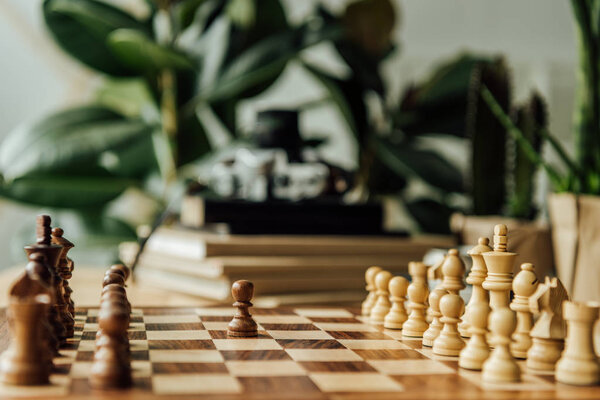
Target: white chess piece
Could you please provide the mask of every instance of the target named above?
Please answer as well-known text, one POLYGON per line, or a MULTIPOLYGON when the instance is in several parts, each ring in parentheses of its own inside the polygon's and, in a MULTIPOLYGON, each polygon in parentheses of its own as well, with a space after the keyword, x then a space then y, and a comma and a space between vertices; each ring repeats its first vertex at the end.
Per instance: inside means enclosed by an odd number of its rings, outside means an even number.
POLYGON ((406 296, 409 283, 407 279, 398 275, 390 280, 388 289, 390 294, 390 298, 392 303, 392 307, 384 319, 384 328, 389 329, 402 329, 402 325, 408 318, 405 307, 406 296))
POLYGON ((379 325, 383 324, 385 318, 391 307, 388 289, 389 283, 392 278, 392 274, 388 271, 383 270, 377 273, 375 277, 376 295, 377 297, 376 302, 371 311, 369 321, 370 323, 379 325))
POLYGON ((489 358, 483 363, 482 370, 482 378, 484 382, 495 383, 517 382, 521 380, 521 371, 516 361, 513 357, 510 351, 511 336, 515 329, 517 324, 515 313, 507 307, 501 307, 492 311, 489 317, 489 328, 492 335, 491 343, 495 346, 489 358))

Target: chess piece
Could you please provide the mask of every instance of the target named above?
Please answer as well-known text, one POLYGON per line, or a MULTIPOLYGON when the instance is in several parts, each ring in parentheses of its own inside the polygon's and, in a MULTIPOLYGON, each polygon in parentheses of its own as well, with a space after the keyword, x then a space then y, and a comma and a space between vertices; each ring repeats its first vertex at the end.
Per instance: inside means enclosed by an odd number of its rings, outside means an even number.
POLYGON ((367 298, 363 301, 361 310, 364 317, 369 317, 371 310, 375 304, 376 300, 376 289, 374 281, 375 277, 379 271, 383 269, 377 266, 372 266, 367 269, 365 273, 366 289, 368 292, 367 298))
POLYGON ((559 359, 564 346, 564 341, 566 330, 565 322, 563 318, 563 309, 562 305, 563 301, 568 300, 568 295, 566 290, 558 278, 546 278, 543 284, 539 284, 537 289, 534 294, 529 297, 529 305, 532 312, 539 315, 538 319, 530 332, 532 340, 532 344, 527 353, 527 359, 526 364, 528 368, 536 370, 554 371, 556 363, 559 359))
POLYGON ((516 361, 513 357, 510 351, 511 336, 515 329, 517 324, 515 313, 507 307, 499 307, 491 312, 489 319, 489 326, 492 337, 492 344, 495 346, 487 360, 483 363, 482 370, 482 378, 484 382, 493 383, 517 382, 521 380, 521 371, 516 361))
POLYGON ((106 286, 112 284, 116 284, 121 286, 125 286, 125 280, 121 274, 116 273, 108 271, 106 272, 103 282, 103 286, 106 286))
POLYGON ((492 310, 499 308, 508 308, 510 300, 510 291, 512 287, 513 269, 514 262, 517 254, 507 251, 508 242, 507 237, 508 231, 506 225, 499 224, 494 227, 494 251, 486 252, 482 254, 487 268, 487 276, 482 285, 484 289, 489 291, 490 295, 490 306, 492 310))
POLYGON ((474 370, 481 370, 483 364, 490 354, 489 346, 486 339, 487 331, 488 318, 490 310, 489 306, 487 302, 476 302, 471 305, 471 310, 468 315, 469 320, 470 338, 465 347, 459 354, 459 367, 474 370))
POLYGON ((390 280, 388 288, 392 305, 391 309, 385 317, 384 322, 384 328, 389 329, 402 329, 403 323, 407 320, 408 316, 406 312, 404 304, 406 300, 407 289, 409 284, 408 279, 398 276, 390 280))
POLYGON ((227 335, 234 337, 254 337, 258 335, 257 329, 257 325, 248 310, 248 308, 252 306, 251 300, 253 296, 254 288, 253 283, 245 280, 237 280, 232 286, 232 295, 235 300, 233 306, 237 308, 236 314, 228 325, 227 335))
POLYGON ((516 330, 512 337, 513 341, 510 348, 512 353, 515 358, 523 359, 527 358, 527 352, 532 344, 530 334, 533 324, 533 320, 529 305, 529 298, 536 290, 539 283, 532 263, 522 263, 521 270, 515 277, 513 281, 513 286, 514 298, 509 307, 517 313, 517 325, 516 330))
POLYGON ((439 308, 439 304, 441 297, 448 293, 440 284, 430 293, 429 297, 430 315, 432 316, 432 320, 428 328, 423 334, 422 346, 433 347, 433 341, 438 337, 441 330, 443 326, 439 319, 442 315, 439 308))
POLYGON ((379 325, 383 324, 385 318, 391 307, 388 289, 389 283, 392 278, 392 274, 387 271, 379 271, 375 277, 376 295, 376 302, 371 311, 369 321, 370 323, 379 325))
POLYGON ((74 326, 75 322, 73 317, 74 311, 74 304, 71 298, 72 290, 69 285, 69 281, 72 277, 71 264, 66 254, 75 246, 70 241, 63 237, 64 231, 60 228, 53 228, 51 243, 64 247, 60 254, 57 269, 58 274, 62 280, 62 292, 67 308, 67 313, 62 314, 64 319, 62 322, 65 328, 67 338, 72 338, 74 335, 74 326))
POLYGON ((68 306, 64 300, 64 294, 62 288, 62 278, 58 275, 57 270, 60 255, 63 249, 62 246, 51 243, 51 218, 47 215, 39 215, 36 219, 36 244, 24 247, 25 251, 28 257, 35 252, 42 253, 46 259, 46 264, 52 276, 50 280, 52 305, 49 311, 49 319, 53 329, 54 335, 58 340, 61 346, 66 340, 66 331, 62 321, 68 320, 68 306))
MULTIPOLYGON (((436 280, 439 281, 434 290, 439 289, 446 293, 443 287, 443 282, 442 265, 445 260, 446 256, 444 256, 439 262, 435 264, 428 268, 427 273, 428 281, 436 280)), ((433 315, 434 311, 433 311, 430 303, 429 302, 426 314, 426 321, 431 324, 434 318, 433 315)), ((439 313, 439 306, 437 311, 439 313)), ((439 321, 439 315, 438 317, 438 323, 439 321)), ((439 305, 439 300, 437 304, 439 305)), ((441 323, 440 328, 441 330, 441 323)))
POLYGON ((402 335, 408 337, 414 337, 421 338, 423 334, 429 327, 426 321, 425 314, 427 306, 426 302, 428 295, 428 288, 423 278, 427 272, 427 266, 422 263, 412 263, 411 276, 417 279, 412 281, 408 287, 407 294, 408 294, 410 315, 402 327, 402 335))
POLYGON ((123 264, 114 264, 109 267, 108 271, 112 272, 113 273, 117 273, 123 276, 125 282, 129 277, 131 272, 129 268, 123 264))
MULTIPOLYGON (((33 279, 27 272, 23 272, 11 287, 7 317, 8 317, 12 340, 9 347, 0 358, 0 381, 7 384, 16 385, 40 385, 49 383, 49 377, 51 370, 51 350, 47 347, 48 343, 44 336, 45 326, 39 322, 44 321, 52 301, 50 288, 37 279, 33 279)), ((31 262, 38 262, 36 259, 31 262)))
POLYGON ((129 324, 129 314, 125 308, 116 306, 105 306, 100 308, 98 315, 99 327, 102 333, 98 339, 98 347, 95 352, 89 378, 90 384, 94 389, 107 389, 124 388, 130 386, 132 382, 131 369, 128 352, 123 350, 123 337, 126 335, 129 324))
POLYGON ((567 322, 567 334, 564 352, 556 365, 556 380, 559 382, 574 385, 595 385, 600 383, 600 364, 594 352, 593 339, 594 324, 598 318, 599 314, 599 308, 597 304, 586 304, 568 301, 563 301, 563 313, 567 322))
POLYGON ((459 334, 457 326, 460 321, 460 317, 464 309, 464 302, 461 296, 457 293, 464 288, 463 278, 465 271, 465 266, 460 258, 456 249, 450 249, 442 267, 444 277, 443 282, 443 287, 448 293, 441 297, 439 306, 442 316, 439 321, 444 325, 440 333, 433 343, 433 353, 438 355, 453 356, 458 356, 460 352, 464 347, 465 343, 459 334))
POLYGON ((469 323, 470 319, 469 314, 472 307, 477 304, 484 303, 489 304, 489 298, 488 293, 482 286, 482 285, 487 275, 487 269, 482 254, 488 252, 492 251, 492 249, 489 245, 489 239, 482 237, 480 237, 476 246, 469 250, 467 254, 472 258, 472 267, 465 281, 472 286, 472 294, 465 308, 465 312, 462 319, 463 321, 457 326, 462 337, 470 337, 469 323))

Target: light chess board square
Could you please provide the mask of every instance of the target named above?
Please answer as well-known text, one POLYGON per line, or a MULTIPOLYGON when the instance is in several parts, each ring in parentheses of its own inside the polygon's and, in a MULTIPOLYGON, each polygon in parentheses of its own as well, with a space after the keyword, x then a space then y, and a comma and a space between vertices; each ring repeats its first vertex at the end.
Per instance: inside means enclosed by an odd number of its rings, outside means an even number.
POLYGON ((154 393, 162 395, 187 394, 215 394, 242 393, 242 386, 236 378, 227 374, 160 374, 152 377, 152 385, 154 393))
POLYGON ((308 377, 324 392, 396 392, 403 391, 403 386, 393 379, 387 376, 376 373, 311 373, 308 377))
POLYGON ((147 338, 149 340, 203 340, 211 339, 208 331, 204 330, 158 330, 156 331, 150 331, 146 332, 147 338))
POLYGON ((228 361, 225 363, 230 373, 234 376, 295 376, 306 375, 306 371, 302 366, 295 362, 290 360, 284 360, 276 361, 272 360, 262 361, 228 361))

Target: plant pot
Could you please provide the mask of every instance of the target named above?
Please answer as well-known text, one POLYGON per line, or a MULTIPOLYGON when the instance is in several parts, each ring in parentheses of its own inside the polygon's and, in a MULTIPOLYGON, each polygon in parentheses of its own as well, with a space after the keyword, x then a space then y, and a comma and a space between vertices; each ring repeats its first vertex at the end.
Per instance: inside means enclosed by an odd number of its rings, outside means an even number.
POLYGON ((508 228, 508 251, 518 253, 512 269, 514 274, 519 273, 521 264, 527 262, 534 264, 536 276, 542 281, 545 276, 554 275, 554 268, 552 248, 551 231, 548 225, 539 221, 522 220, 498 216, 471 216, 457 213, 451 216, 450 226, 453 233, 458 236, 459 243, 469 246, 476 246, 479 237, 486 237, 490 239, 490 246, 493 246, 493 234, 494 226, 498 224, 505 224, 508 228))
POLYGON ((570 193, 561 193, 549 195, 548 207, 552 226, 552 239, 555 255, 557 275, 567 289, 572 300, 583 301, 600 301, 600 268, 597 263, 600 258, 600 206, 600 196, 584 195, 577 195, 570 193))

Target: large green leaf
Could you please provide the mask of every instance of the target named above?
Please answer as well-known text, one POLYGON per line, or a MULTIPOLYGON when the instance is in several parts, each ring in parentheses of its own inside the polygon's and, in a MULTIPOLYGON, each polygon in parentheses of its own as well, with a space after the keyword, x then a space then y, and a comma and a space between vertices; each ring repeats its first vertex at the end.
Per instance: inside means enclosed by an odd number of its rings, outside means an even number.
POLYGON ((48 175, 40 174, 17 179, 9 183, 5 183, 0 186, 0 195, 16 201, 47 207, 66 208, 94 207, 102 206, 120 195, 123 191, 138 182, 132 180, 107 176, 103 177, 60 175, 56 174, 48 175))
MULTIPOLYGON (((19 127, 9 135, 0 148, 0 168, 5 180, 9 181, 27 176, 54 171, 66 172, 70 175, 102 175, 101 170, 119 171, 119 152, 148 138, 153 128, 140 119, 127 119, 107 109, 99 107, 78 107, 47 117, 32 125, 19 127)), ((148 154, 140 161, 147 165, 153 154, 148 154)))
POLYGON ((83 63, 96 70, 115 76, 123 76, 132 75, 136 72, 124 65, 117 59, 107 45, 107 38, 115 30, 125 28, 150 33, 149 25, 142 23, 120 9, 95 0, 45 0, 43 4, 43 12, 46 24, 55 39, 64 50, 83 63))
POLYGON ((385 164, 392 170, 401 175, 408 176, 416 176, 432 186, 447 192, 463 192, 463 182, 462 175, 458 169, 436 153, 432 151, 420 149, 405 143, 396 144, 379 137, 373 137, 372 139, 376 154, 381 160, 385 164))
POLYGON ((174 69, 193 69, 194 65, 192 61, 182 53, 170 48, 159 45, 146 35, 138 30, 126 29, 119 29, 111 33, 108 37, 108 44, 110 49, 122 64, 133 70, 143 73, 148 72, 155 72, 159 70, 167 68, 174 69))

